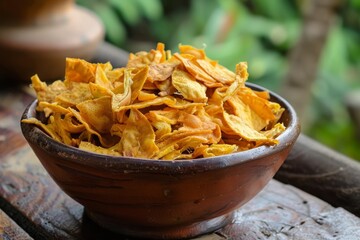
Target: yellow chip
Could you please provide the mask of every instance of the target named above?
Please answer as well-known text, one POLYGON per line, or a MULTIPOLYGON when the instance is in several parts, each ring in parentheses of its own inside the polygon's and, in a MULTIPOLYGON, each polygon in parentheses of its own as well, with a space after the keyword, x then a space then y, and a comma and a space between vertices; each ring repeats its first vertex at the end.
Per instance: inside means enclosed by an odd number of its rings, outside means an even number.
POLYGON ((79 111, 82 118, 94 128, 97 132, 102 133, 109 133, 110 129, 113 124, 113 115, 111 109, 111 97, 105 96, 99 98, 82 102, 76 105, 76 107, 79 111))
POLYGON ((151 125, 145 116, 141 112, 136 109, 132 109, 130 112, 130 115, 126 123, 126 126, 122 134, 122 137, 119 144, 119 152, 124 156, 136 157, 147 158, 151 158, 156 155, 159 149, 155 143, 155 134, 151 125))
POLYGON ((188 73, 177 69, 173 71, 172 76, 172 84, 179 92, 185 99, 190 100, 196 102, 206 102, 208 98, 207 99, 206 91, 207 87, 199 83, 189 74, 188 73))
POLYGON ((65 80, 67 82, 80 82, 85 83, 94 82, 97 65, 96 64, 92 64, 86 61, 81 59, 68 58, 66 59, 65 80))

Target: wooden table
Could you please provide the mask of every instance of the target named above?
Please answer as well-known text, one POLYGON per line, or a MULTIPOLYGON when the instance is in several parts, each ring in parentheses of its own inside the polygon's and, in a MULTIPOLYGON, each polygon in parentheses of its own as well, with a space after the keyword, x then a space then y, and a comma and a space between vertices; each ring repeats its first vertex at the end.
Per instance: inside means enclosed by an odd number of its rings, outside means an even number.
MULTIPOLYGON (((46 172, 22 136, 19 124, 20 116, 25 108, 34 98, 28 87, 18 84, 2 87, 0 91, 0 240, 47 239, 130 239, 104 230, 93 223, 84 213, 84 208, 61 191, 46 172)), ((321 185, 316 188, 310 188, 311 184, 304 185, 298 178, 301 174, 305 183, 310 177, 300 171, 298 175, 294 168, 304 154, 309 158, 307 149, 303 149, 302 154, 292 154, 284 165, 285 169, 281 169, 277 178, 289 183, 286 184, 274 179, 252 200, 236 211, 236 218, 231 224, 215 232, 196 238, 205 240, 230 239, 360 239, 360 218, 352 213, 358 214, 357 205, 350 209, 353 213, 344 209, 347 205, 343 198, 339 200, 325 189, 322 193, 323 199, 332 199, 332 203, 340 207, 335 207, 324 201, 290 184, 292 181, 306 190, 323 189, 321 185)), ((297 147, 305 148, 304 138, 302 136, 297 147)), ((359 181, 349 181, 356 186, 359 192, 359 181)), ((349 195, 350 202, 355 200, 351 198, 356 192, 356 188, 352 195, 349 195)), ((308 166, 303 162, 301 166, 308 166)), ((345 178, 343 182, 349 182, 345 178)))

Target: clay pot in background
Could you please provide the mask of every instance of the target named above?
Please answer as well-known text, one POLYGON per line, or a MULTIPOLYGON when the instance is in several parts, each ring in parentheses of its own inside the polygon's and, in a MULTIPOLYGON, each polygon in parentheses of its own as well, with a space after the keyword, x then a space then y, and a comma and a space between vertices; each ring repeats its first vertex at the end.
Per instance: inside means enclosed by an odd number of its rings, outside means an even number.
POLYGON ((97 16, 85 9, 75 5, 74 0, 35 0, 31 1, 15 0, 1 0, 0 5, 0 75, 5 77, 1 77, 1 81, 7 79, 29 82, 32 75, 38 74, 42 80, 50 81, 64 78, 65 57, 77 57, 87 60, 91 60, 97 48, 102 41, 104 36, 104 29, 100 21, 97 16))

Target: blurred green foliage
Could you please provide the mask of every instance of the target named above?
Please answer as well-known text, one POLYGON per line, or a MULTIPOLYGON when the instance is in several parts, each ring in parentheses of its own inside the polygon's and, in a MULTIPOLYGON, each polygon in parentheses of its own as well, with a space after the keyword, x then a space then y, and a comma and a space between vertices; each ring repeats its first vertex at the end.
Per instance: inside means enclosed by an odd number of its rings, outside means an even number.
POLYGON ((142 21, 146 20, 151 22, 162 17, 163 15, 163 11, 162 4, 160 0, 86 0, 76 0, 77 4, 85 7, 91 10, 97 14, 103 22, 106 32, 106 37, 108 41, 120 47, 123 46, 126 40, 129 36, 128 32, 132 29, 135 29, 142 21))
MULTIPOLYGON (((128 51, 148 50, 143 48, 142 41, 150 42, 149 46, 154 48, 157 42, 164 42, 167 48, 176 51, 178 44, 190 44, 205 49, 208 56, 219 61, 223 65, 231 69, 240 61, 247 61, 249 65, 250 81, 259 84, 276 92, 282 83, 287 68, 289 52, 298 39, 302 25, 302 9, 308 1, 304 0, 291 1, 281 0, 264 1, 260 0, 189 0, 183 1, 149 0, 77 0, 79 4, 91 9, 103 20, 106 30, 106 37, 108 41, 128 51)), ((312 89, 313 99, 309 110, 310 126, 304 133, 335 149, 356 159, 360 159, 360 142, 343 101, 346 93, 353 89, 360 89, 360 0, 349 0, 344 2, 338 13, 337 20, 330 33, 324 50, 318 72, 318 76, 312 89)))

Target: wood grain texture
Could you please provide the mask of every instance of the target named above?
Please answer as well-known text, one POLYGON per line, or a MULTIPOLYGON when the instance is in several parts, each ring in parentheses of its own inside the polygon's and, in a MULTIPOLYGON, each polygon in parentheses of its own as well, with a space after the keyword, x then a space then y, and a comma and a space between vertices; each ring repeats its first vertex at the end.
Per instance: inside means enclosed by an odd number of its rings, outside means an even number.
POLYGON ((22 229, 8 216, 1 210, 0 211, 0 240, 10 239, 23 240, 29 240, 33 239, 22 229))
POLYGON ((304 135, 301 135, 298 140, 287 159, 275 176, 275 178, 285 183, 289 183, 314 195, 337 207, 342 207, 359 217, 360 213, 360 163, 324 146, 304 135))

